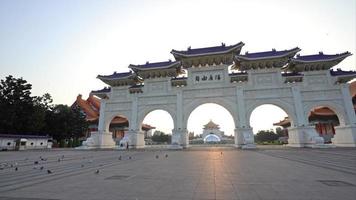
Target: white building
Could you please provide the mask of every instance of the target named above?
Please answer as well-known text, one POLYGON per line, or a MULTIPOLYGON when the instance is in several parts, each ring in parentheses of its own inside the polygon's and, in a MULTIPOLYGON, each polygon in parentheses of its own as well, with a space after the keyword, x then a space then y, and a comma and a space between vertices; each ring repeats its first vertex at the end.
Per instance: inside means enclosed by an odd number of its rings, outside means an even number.
POLYGON ((177 61, 148 63, 128 66, 133 71, 97 77, 112 88, 108 89, 95 91, 91 93, 102 98, 98 131, 92 134, 89 146, 96 148, 112 148, 115 144, 109 131, 110 121, 117 116, 125 116, 129 121, 129 129, 124 133, 131 148, 141 148, 145 146, 143 133, 141 129, 143 120, 149 112, 159 109, 167 111, 172 117, 175 126, 172 132, 172 144, 178 144, 185 148, 189 146, 187 123, 189 117, 193 110, 204 103, 214 103, 222 106, 229 111, 234 121, 234 140, 236 147, 247 148, 254 146, 254 139, 250 119, 251 114, 256 107, 265 104, 273 104, 284 110, 288 115, 292 126, 288 128, 289 137, 288 145, 294 147, 317 147, 324 144, 323 140, 308 121, 308 114, 313 108, 322 106, 327 107, 334 111, 338 117, 340 122, 339 126, 335 128, 335 135, 331 142, 336 146, 356 147, 356 117, 351 100, 348 81, 356 77, 356 72, 336 71, 330 69, 352 54, 348 52, 338 54, 328 55, 321 52, 314 55, 295 56, 301 50, 297 47, 292 49, 279 51, 275 50, 260 52, 239 54, 245 43, 241 42, 230 46, 223 44, 219 46, 184 50, 180 51, 174 50, 170 51, 177 61))
POLYGON ((206 125, 204 125, 202 136, 204 143, 215 142, 219 142, 223 139, 224 133, 225 132, 221 131, 219 125, 215 124, 211 119, 206 125))
POLYGON ((39 149, 43 149, 52 148, 52 138, 47 136, 26 135, 20 135, 4 134, 0 134, 0 150, 22 150, 39 149))

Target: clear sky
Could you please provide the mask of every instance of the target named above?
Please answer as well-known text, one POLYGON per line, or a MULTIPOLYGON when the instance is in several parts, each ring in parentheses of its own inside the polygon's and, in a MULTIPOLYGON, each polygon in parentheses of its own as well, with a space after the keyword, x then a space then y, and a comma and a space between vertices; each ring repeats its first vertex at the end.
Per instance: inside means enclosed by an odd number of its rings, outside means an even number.
MULTIPOLYGON (((186 49, 189 45, 193 48, 218 45, 224 42, 228 45, 242 41, 246 44, 241 52, 265 51, 273 48, 286 49, 298 46, 302 49, 301 54, 312 54, 321 51, 325 53, 340 53, 346 51, 355 52, 356 0, 277 0, 263 1, 251 0, 247 1, 237 0, 226 1, 222 0, 211 1, 207 0, 179 0, 175 1, 165 0, 146 1, 140 0, 0 0, 0 79, 10 74, 16 77, 22 77, 33 84, 33 95, 41 95, 47 92, 51 94, 55 103, 71 104, 79 93, 86 97, 91 90, 100 89, 106 85, 96 78, 97 75, 126 71, 129 64, 137 64, 173 59, 173 56, 169 53, 171 49, 186 49)), ((337 67, 347 70, 355 70, 356 55, 348 58, 337 67)))

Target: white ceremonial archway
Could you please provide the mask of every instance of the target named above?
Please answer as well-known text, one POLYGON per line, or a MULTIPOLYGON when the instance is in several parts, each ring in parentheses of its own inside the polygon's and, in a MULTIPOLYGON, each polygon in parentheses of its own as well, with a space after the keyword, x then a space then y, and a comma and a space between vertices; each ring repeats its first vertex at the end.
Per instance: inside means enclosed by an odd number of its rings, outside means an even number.
POLYGON ((240 54, 244 42, 229 46, 223 44, 219 46, 195 49, 189 48, 183 51, 171 50, 176 61, 169 61, 128 66, 133 71, 97 77, 111 87, 91 93, 102 98, 101 105, 98 132, 93 134, 91 140, 91 146, 97 148, 113 147, 111 135, 108 129, 111 119, 117 115, 126 116, 129 122, 129 127, 125 137, 130 144, 131 148, 144 148, 144 140, 141 128, 142 121, 149 112, 159 109, 167 111, 174 120, 174 128, 172 132, 172 143, 184 148, 189 147, 187 127, 188 118, 192 111, 199 106, 206 103, 215 103, 225 108, 232 115, 235 125, 235 146, 243 148, 254 148, 254 137, 249 121, 252 111, 257 107, 264 104, 271 104, 282 108, 288 115, 291 121, 291 126, 288 130, 289 136, 288 145, 294 147, 319 147, 324 145, 322 139, 308 122, 308 115, 311 109, 318 106, 326 106, 334 110, 340 121, 340 126, 336 127, 336 134, 332 145, 356 147, 356 117, 350 94, 348 81, 356 77, 356 72, 335 71, 329 69, 336 65, 351 54, 347 52, 341 54, 329 55, 319 54, 303 56, 295 55, 301 50, 297 48, 279 51, 274 50, 263 52, 240 54), (183 71, 187 72, 185 77, 183 71))

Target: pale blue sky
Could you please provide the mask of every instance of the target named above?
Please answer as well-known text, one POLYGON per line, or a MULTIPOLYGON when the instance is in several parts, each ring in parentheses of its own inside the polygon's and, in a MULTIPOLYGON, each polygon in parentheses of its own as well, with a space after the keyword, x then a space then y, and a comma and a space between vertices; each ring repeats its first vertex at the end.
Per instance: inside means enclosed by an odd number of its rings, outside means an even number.
MULTIPOLYGON (((0 0, 0 79, 10 74, 16 77, 22 77, 32 83, 34 95, 41 95, 46 92, 52 95, 55 103, 71 104, 80 92, 85 98, 91 90, 100 89, 105 85, 95 78, 99 74, 110 74, 114 71, 127 71, 127 65, 173 59, 170 49, 185 49, 189 46, 198 47, 217 45, 224 41, 227 45, 242 41, 246 44, 241 52, 249 52, 292 48, 298 45, 302 50, 301 54, 310 54, 322 51, 326 53, 355 52, 356 0, 308 0, 292 1, 284 0, 260 1, 254 0, 244 1, 234 0, 228 1, 160 0, 151 1, 135 0, 126 1, 102 0, 0 0)), ((355 69, 356 56, 351 56, 338 66, 346 70, 355 69)))

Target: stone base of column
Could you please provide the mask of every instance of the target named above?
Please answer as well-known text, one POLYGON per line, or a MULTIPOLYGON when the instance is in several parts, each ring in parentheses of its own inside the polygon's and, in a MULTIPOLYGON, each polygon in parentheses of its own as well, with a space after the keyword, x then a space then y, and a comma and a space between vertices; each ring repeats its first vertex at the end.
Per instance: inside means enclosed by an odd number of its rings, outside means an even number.
POLYGON ((176 149, 180 149, 177 147, 180 146, 182 148, 188 148, 189 146, 189 137, 188 133, 186 129, 173 129, 172 131, 172 135, 171 148, 176 147, 176 149))
POLYGON ((243 149, 255 149, 256 147, 256 145, 254 143, 254 135, 252 129, 253 128, 236 128, 234 131, 234 133, 235 147, 243 149))
POLYGON ((293 147, 302 147, 321 148, 327 148, 332 147, 332 145, 326 144, 324 144, 324 139, 318 134, 313 126, 301 126, 299 127, 294 127, 288 128, 288 137, 289 135, 288 141, 288 145, 286 146, 293 147))
POLYGON ((335 146, 342 147, 356 147, 356 126, 337 126, 339 127, 335 127, 335 134, 333 138, 332 137, 332 142, 335 146))
POLYGON ((100 149, 113 148, 116 146, 115 142, 112 137, 112 133, 110 132, 103 132, 95 131, 97 132, 92 132, 90 137, 86 139, 87 140, 83 142, 82 146, 77 149, 100 149))
POLYGON ((125 133, 128 135, 129 141, 129 148, 131 149, 135 149, 144 148, 145 146, 144 136, 144 132, 143 131, 135 130, 130 130, 125 133))

